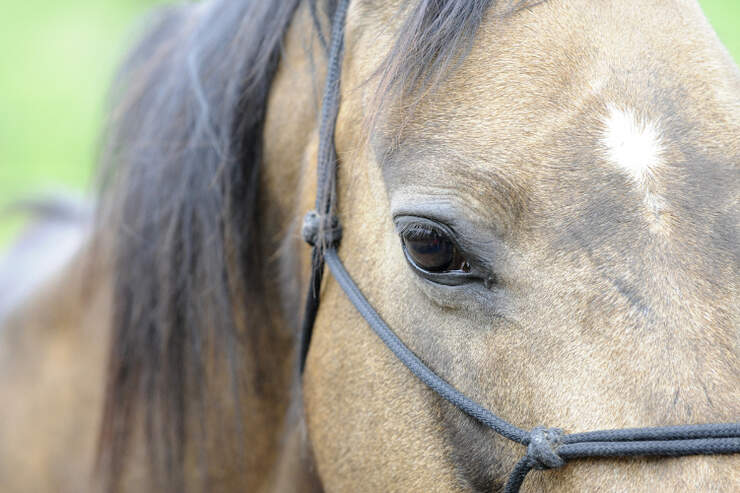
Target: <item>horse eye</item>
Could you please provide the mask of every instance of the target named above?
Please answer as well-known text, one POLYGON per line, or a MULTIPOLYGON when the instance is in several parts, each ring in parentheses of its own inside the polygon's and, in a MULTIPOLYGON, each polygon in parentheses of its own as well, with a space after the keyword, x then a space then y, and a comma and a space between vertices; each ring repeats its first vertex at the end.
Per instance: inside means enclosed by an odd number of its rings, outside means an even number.
POLYGON ((469 272, 470 268, 468 264, 462 256, 453 242, 446 234, 427 225, 420 225, 416 224, 400 233, 407 259, 420 269, 432 273, 438 273, 454 271, 469 272))

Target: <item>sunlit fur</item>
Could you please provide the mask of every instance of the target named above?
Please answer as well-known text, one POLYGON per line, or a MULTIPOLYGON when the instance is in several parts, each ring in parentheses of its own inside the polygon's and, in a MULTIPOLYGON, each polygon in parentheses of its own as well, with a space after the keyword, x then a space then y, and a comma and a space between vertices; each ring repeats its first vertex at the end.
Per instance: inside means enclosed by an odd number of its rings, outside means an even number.
MULTIPOLYGON (((740 74, 693 0, 552 0, 541 2, 353 0, 348 17, 336 146, 339 154, 339 209, 345 232, 339 254, 373 305, 416 353, 453 385, 520 427, 557 426, 567 431, 736 420, 740 417, 738 271, 740 124, 740 74), (444 220, 497 275, 494 287, 439 287, 419 277, 406 264, 392 217, 404 214, 444 220), (616 108, 657 129, 660 162, 638 168, 649 175, 643 182, 611 160, 604 128, 616 108), (660 208, 646 207, 646 192, 661 199, 660 208)), ((299 5, 289 25, 293 4, 273 2, 210 2, 166 15, 125 68, 113 122, 102 224, 92 262, 83 256, 2 329, 0 348, 15 347, 22 359, 1 352, 0 402, 14 401, 12 420, 0 419, 1 491, 81 491, 85 488, 132 491, 497 491, 523 449, 493 434, 426 390, 378 341, 331 278, 327 279, 304 378, 297 377, 295 346, 311 259, 299 235, 301 216, 314 205, 318 99, 326 61, 316 24, 325 32, 334 2, 299 5)), ((534 472, 524 485, 528 491, 736 491, 740 485, 738 456, 573 462, 559 471, 534 472)))

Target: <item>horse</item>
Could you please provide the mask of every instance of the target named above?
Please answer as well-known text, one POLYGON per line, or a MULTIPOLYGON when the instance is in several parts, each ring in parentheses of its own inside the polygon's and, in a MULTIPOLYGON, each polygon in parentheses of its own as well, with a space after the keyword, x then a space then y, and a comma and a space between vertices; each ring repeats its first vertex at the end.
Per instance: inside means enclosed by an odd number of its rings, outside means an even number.
MULTIPOLYGON (((522 0, 353 0, 346 17, 335 136, 337 208, 343 231, 338 254, 369 301, 414 353, 448 382, 492 411, 526 429, 553 423, 567 431, 736 421, 740 414, 738 248, 740 133, 740 72, 693 0, 522 0)), ((258 491, 499 491, 523 451, 441 398, 413 376, 371 331, 331 276, 311 287, 312 255, 301 239, 302 219, 315 200, 322 83, 326 76, 336 0, 212 1, 166 9, 154 17, 114 84, 93 232, 66 269, 17 308, 0 330, 0 490, 5 491, 258 491), (306 293, 321 300, 302 372, 300 331, 306 293)), ((740 485, 737 454, 660 459, 645 457, 577 461, 527 478, 525 491, 736 491, 740 485)))
POLYGON ((58 193, 54 195, 16 202, 6 208, 5 214, 0 213, 2 217, 25 214, 30 222, 15 241, 13 247, 0 258, 0 324, 11 309, 23 303, 24 298, 33 293, 70 260, 84 240, 91 221, 92 206, 82 198, 69 193, 58 193))

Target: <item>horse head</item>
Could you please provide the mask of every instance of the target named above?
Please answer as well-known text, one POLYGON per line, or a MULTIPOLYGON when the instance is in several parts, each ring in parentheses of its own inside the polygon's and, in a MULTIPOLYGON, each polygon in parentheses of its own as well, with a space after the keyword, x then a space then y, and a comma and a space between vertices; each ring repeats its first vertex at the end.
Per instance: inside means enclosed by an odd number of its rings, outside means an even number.
MULTIPOLYGON (((336 141, 339 165, 337 210, 344 230, 339 255, 366 297, 399 337, 441 377, 497 414, 525 428, 551 424, 570 431, 734 420, 738 413, 738 251, 737 247, 740 75, 694 2, 533 2, 514 6, 493 2, 446 3, 352 2, 347 18, 336 141)), ((321 479, 328 490, 415 491, 496 490, 521 454, 521 448, 490 431, 420 384, 378 339, 331 279, 325 284, 302 387, 309 435, 321 479)), ((669 460, 582 461, 527 481, 537 491, 731 489, 733 457, 694 457, 669 460)))

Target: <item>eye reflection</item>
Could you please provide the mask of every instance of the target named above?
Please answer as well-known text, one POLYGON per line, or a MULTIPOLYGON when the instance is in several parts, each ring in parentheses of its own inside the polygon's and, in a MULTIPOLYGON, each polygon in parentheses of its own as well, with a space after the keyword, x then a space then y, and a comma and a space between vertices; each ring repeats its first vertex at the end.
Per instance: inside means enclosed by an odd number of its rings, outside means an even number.
POLYGON ((401 233, 402 240, 407 257, 415 266, 427 272, 436 273, 455 271, 470 272, 469 263, 464 259, 451 239, 443 232, 427 224, 414 223, 406 227, 401 233))

